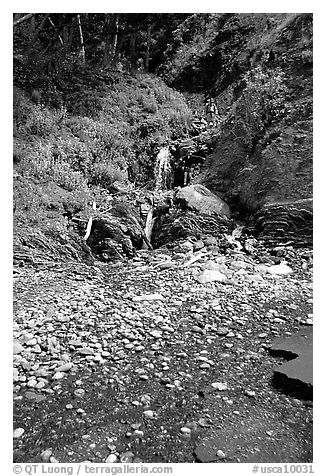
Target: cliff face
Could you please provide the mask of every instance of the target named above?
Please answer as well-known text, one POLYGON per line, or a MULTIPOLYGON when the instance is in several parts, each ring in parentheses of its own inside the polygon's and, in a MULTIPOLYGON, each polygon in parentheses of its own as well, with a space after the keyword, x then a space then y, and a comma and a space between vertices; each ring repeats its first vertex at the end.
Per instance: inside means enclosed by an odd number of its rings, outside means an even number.
MULTIPOLYGON (((189 57, 189 64, 170 80, 174 87, 198 93, 207 90, 215 98, 221 118, 221 123, 213 140, 213 152, 206 160, 204 169, 198 180, 232 204, 251 212, 273 203, 293 202, 312 197, 312 14, 226 14, 214 16, 215 34, 210 30, 209 42, 196 58, 189 57)), ((198 35, 193 42, 201 43, 198 35)))

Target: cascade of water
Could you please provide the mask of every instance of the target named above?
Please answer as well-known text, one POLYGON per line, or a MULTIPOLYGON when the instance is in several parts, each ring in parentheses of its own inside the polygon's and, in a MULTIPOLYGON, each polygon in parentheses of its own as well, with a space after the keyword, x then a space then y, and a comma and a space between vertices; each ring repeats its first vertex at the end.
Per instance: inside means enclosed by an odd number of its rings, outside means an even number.
POLYGON ((169 182, 171 178, 171 154, 167 146, 161 149, 158 154, 156 160, 155 168, 154 170, 156 182, 155 183, 155 191, 162 191, 168 189, 169 182))
POLYGON ((150 243, 151 241, 152 231, 153 229, 155 218, 153 218, 153 208, 151 208, 148 213, 146 220, 145 228, 144 231, 147 238, 150 243))

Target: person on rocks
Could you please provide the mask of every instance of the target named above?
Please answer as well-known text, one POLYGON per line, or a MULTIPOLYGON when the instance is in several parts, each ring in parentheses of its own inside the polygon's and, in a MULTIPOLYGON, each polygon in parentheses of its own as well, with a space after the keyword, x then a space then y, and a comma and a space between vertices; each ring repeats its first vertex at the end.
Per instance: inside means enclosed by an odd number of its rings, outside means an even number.
POLYGON ((186 186, 190 185, 191 181, 192 175, 193 170, 191 166, 190 167, 189 165, 184 167, 184 176, 183 185, 186 186))
POLYGON ((217 107, 213 99, 213 98, 210 97, 206 102, 206 106, 205 110, 207 119, 207 121, 210 127, 213 127, 215 124, 215 119, 217 112, 217 107))

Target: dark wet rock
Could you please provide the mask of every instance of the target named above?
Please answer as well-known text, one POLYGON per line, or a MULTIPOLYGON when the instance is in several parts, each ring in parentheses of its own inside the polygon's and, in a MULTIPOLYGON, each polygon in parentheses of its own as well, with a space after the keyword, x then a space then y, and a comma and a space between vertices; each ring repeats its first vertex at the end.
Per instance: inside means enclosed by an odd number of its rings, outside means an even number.
POLYGON ((312 199, 304 199, 291 202, 277 203, 267 204, 254 215, 252 219, 252 230, 266 246, 273 247, 284 243, 299 247, 302 246, 312 247, 313 233, 313 200, 312 199))
POLYGON ((280 386, 290 393, 294 393, 304 398, 312 398, 313 392, 313 333, 312 328, 308 327, 289 337, 276 339, 269 348, 269 352, 275 355, 279 355, 292 360, 275 368, 274 373, 274 380, 275 385, 280 386))
POLYGON ((144 228, 145 225, 140 216, 136 207, 125 201, 116 200, 111 205, 110 209, 103 213, 95 214, 92 224, 91 232, 89 237, 87 243, 93 253, 101 259, 105 261, 118 258, 129 257, 133 257, 137 249, 140 249, 145 241, 150 248, 152 248, 145 235, 144 228))
POLYGON ((201 214, 210 215, 214 215, 226 218, 230 218, 231 214, 229 207, 223 200, 202 185, 197 184, 185 187, 178 190, 175 196, 175 202, 181 206, 198 212, 201 214))
MULTIPOLYGON (((215 235, 210 240, 218 245, 217 251, 225 250, 229 246, 225 239, 225 235, 231 232, 232 226, 231 222, 221 217, 201 214, 189 211, 184 212, 176 210, 167 215, 163 216, 156 220, 153 228, 152 243, 155 248, 170 243, 174 243, 179 239, 191 237, 195 237, 195 240, 208 235, 215 235)), ((203 240, 206 245, 205 239, 203 240)))

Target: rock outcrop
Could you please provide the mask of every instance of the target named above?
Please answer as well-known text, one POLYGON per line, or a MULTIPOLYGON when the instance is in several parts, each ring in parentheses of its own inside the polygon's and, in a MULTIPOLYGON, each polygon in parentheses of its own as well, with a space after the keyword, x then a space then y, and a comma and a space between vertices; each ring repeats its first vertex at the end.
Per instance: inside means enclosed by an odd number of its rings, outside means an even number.
MULTIPOLYGON (((188 62, 186 57, 183 62, 184 66, 171 80, 172 86, 201 95, 204 91, 214 98, 221 121, 212 134, 210 146, 214 151, 207 156, 201 173, 195 180, 216 193, 234 209, 241 209, 250 215, 260 211, 264 215, 269 215, 272 206, 273 223, 286 222, 281 229, 280 239, 285 233, 300 239, 302 229, 297 222, 304 222, 304 242, 309 234, 312 240, 312 221, 304 208, 296 206, 296 202, 312 198, 312 14, 278 14, 213 14, 203 24, 202 37, 198 32, 189 40, 192 48, 184 49, 184 55, 189 54, 188 62), (288 205, 274 207, 279 203, 288 205), (191 56, 190 52, 195 50, 196 54, 191 56), (211 29, 206 25, 211 21, 211 29)), ((278 234, 267 225, 266 234, 272 234, 277 240, 278 234)), ((173 72, 177 70, 177 60, 182 57, 176 52, 173 72)))
POLYGON ((259 236, 266 246, 275 246, 279 244, 308 247, 312 247, 313 243, 312 237, 313 221, 313 199, 308 199, 287 203, 281 203, 267 204, 252 217, 252 233, 259 236))
POLYGON ((214 237, 214 243, 221 249, 230 247, 224 235, 231 233, 232 225, 230 221, 216 215, 200 214, 198 212, 174 210, 171 213, 162 215, 157 218, 154 224, 152 241, 154 248, 173 242, 181 238, 191 237, 198 239, 206 236, 210 236, 214 237))
POLYGON ((147 241, 144 231, 144 224, 141 219, 137 209, 131 204, 127 202, 117 200, 112 203, 111 208, 104 213, 96 215, 93 220, 91 232, 89 237, 87 243, 90 248, 95 255, 102 260, 106 261, 118 258, 129 257, 134 256, 136 249, 140 249, 145 241, 147 241))

